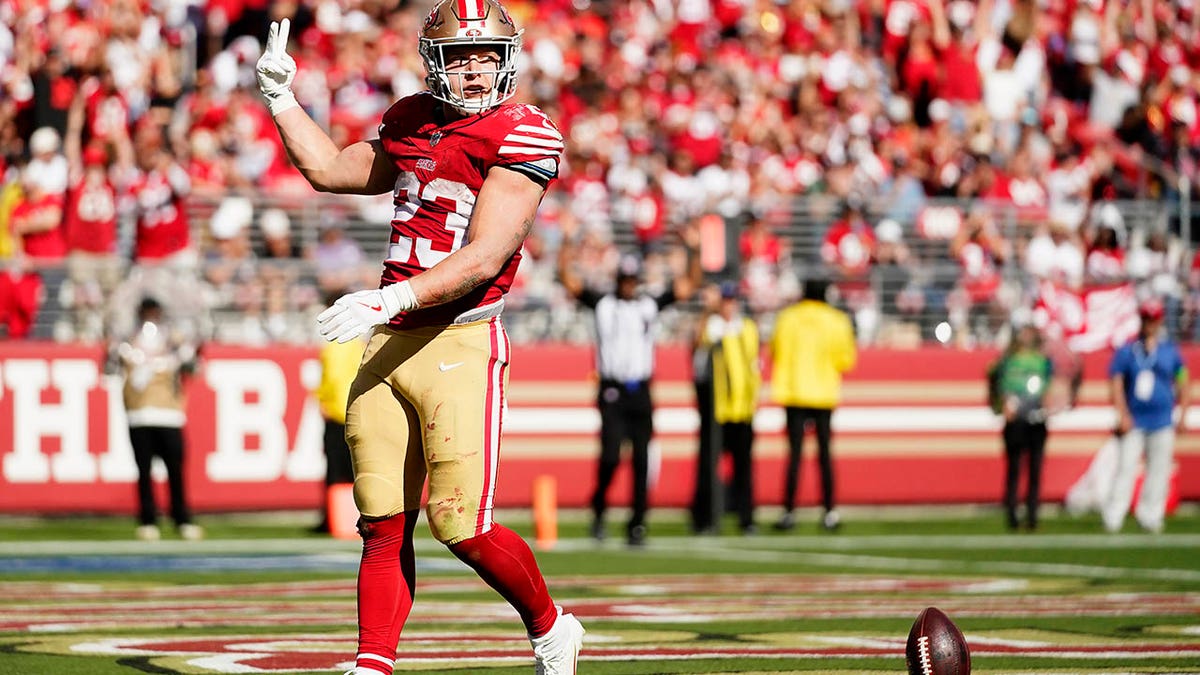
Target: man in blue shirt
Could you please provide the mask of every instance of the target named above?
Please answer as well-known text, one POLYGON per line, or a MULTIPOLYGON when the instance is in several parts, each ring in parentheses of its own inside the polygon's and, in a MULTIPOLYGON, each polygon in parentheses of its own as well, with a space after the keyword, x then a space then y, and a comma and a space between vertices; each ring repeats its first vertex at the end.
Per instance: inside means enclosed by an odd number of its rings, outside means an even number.
POLYGON ((1173 462, 1173 446, 1175 434, 1183 431, 1189 402, 1188 372, 1176 343, 1161 333, 1164 311, 1161 301, 1149 299, 1139 307, 1141 326, 1138 337, 1115 352, 1109 368, 1111 395, 1119 417, 1117 431, 1120 441, 1117 469, 1107 498, 1102 508, 1104 527, 1111 532, 1119 531, 1129 508, 1140 462, 1145 457, 1144 478, 1140 496, 1134 512, 1136 520, 1143 529, 1153 532, 1162 531, 1168 486, 1173 462), (1172 418, 1177 402, 1181 410, 1176 423, 1172 418))

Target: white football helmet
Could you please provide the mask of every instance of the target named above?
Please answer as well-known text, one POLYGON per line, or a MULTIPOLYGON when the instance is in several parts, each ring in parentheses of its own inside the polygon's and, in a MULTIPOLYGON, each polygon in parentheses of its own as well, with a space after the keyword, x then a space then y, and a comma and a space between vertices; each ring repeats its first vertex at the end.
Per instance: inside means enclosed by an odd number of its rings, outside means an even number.
POLYGON ((505 8, 496 0, 441 0, 430 11, 419 34, 419 51, 428 73, 426 83, 435 98, 468 113, 480 112, 496 106, 511 98, 515 94, 517 81, 517 59, 522 43, 523 30, 518 29, 505 8), (494 76, 491 90, 486 96, 469 98, 456 94, 451 86, 451 77, 458 76, 447 72, 446 49, 465 45, 493 47, 500 57, 499 65, 492 71, 475 71, 494 76))

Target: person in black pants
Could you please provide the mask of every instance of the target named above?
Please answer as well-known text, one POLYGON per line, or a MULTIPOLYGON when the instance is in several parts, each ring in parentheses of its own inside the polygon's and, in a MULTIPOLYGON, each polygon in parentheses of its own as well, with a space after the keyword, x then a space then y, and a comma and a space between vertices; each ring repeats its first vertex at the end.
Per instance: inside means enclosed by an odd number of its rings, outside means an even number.
POLYGON ((196 349, 167 325, 161 304, 153 298, 146 298, 139 305, 134 335, 117 346, 109 360, 124 376, 123 394, 132 448, 138 472, 137 491, 139 506, 137 537, 144 540, 158 540, 161 536, 157 523, 157 508, 153 494, 152 467, 154 457, 160 458, 166 467, 170 497, 170 514, 181 537, 191 540, 203 538, 203 530, 193 522, 185 491, 183 426, 185 421, 185 406, 183 394, 183 378, 195 369, 196 349))
POLYGON ((710 283, 701 293, 703 313, 693 335, 692 370, 698 420, 697 455, 697 476, 690 510, 691 526, 693 534, 715 534, 717 530, 716 523, 724 508, 716 497, 724 489, 716 474, 717 460, 715 449, 719 443, 717 428, 714 424, 713 363, 713 344, 706 338, 708 318, 717 312, 721 300, 719 286, 710 283))
MULTIPOLYGON (((785 515, 776 528, 782 530, 791 529, 793 522, 789 517, 796 505, 800 478, 800 465, 804 436, 810 425, 815 433, 822 490, 822 504, 825 515, 835 514, 834 478, 831 449, 831 426, 832 408, 787 407, 785 420, 790 451, 784 501, 785 515)), ((838 519, 825 517, 821 524, 827 529, 837 529, 838 519)))
POLYGON ((1025 525, 1030 531, 1037 528, 1041 477, 1047 433, 1046 420, 1049 413, 1047 404, 1062 406, 1065 385, 1055 376, 1051 361, 1043 349, 1038 329, 1029 322, 1014 322, 1014 336, 1004 353, 988 370, 989 396, 993 411, 1004 416, 1003 438, 1006 462, 1004 504, 1007 527, 1012 530, 1018 529, 1021 521, 1018 514, 1020 474, 1024 463, 1027 475, 1025 499, 1025 525))
POLYGON ((620 460, 622 443, 626 440, 630 442, 633 478, 632 513, 627 529, 627 537, 631 545, 640 545, 645 538, 645 516, 647 509, 649 445, 652 435, 652 404, 648 380, 624 382, 601 379, 598 405, 601 417, 600 443, 601 447, 597 471, 597 485, 591 501, 594 516, 592 535, 599 540, 604 538, 604 516, 607 506, 607 494, 620 460))
POLYGON ((621 446, 628 439, 632 449, 633 483, 632 513, 626 529, 627 543, 632 546, 643 545, 646 535, 645 521, 648 504, 649 445, 653 434, 650 383, 654 366, 654 346, 657 320, 660 310, 676 301, 688 299, 702 280, 696 248, 699 235, 693 227, 682 232, 689 253, 687 274, 676 279, 666 291, 656 296, 641 291, 641 261, 633 255, 625 256, 619 261, 614 292, 598 292, 587 287, 573 265, 578 258, 571 232, 565 232, 558 259, 558 270, 561 283, 569 294, 594 311, 596 338, 596 366, 600 381, 597 402, 601 418, 600 442, 601 448, 597 469, 596 487, 591 503, 594 516, 590 534, 598 540, 606 536, 604 516, 607 509, 609 488, 620 462, 621 446))
POLYGON ((725 281, 719 288, 719 300, 701 318, 696 347, 696 356, 704 355, 706 381, 697 380, 698 404, 700 408, 701 432, 696 484, 692 507, 693 531, 699 534, 716 533, 719 516, 730 510, 737 511, 740 531, 744 534, 755 533, 752 466, 753 420, 756 411, 761 379, 759 360, 759 336, 756 324, 741 312, 739 291, 735 281, 725 281), (733 461, 733 473, 727 501, 721 498, 726 491, 716 476, 717 460, 721 451, 729 452, 733 461))
POLYGON ((842 378, 856 363, 857 353, 852 325, 845 313, 831 306, 826 300, 827 283, 822 279, 810 279, 805 282, 802 298, 777 314, 771 345, 772 361, 772 399, 785 408, 789 447, 789 458, 782 518, 774 525, 777 530, 786 531, 794 528, 803 438, 809 424, 816 431, 824 511, 820 526, 829 531, 839 529, 841 521, 836 506, 831 448, 831 420, 833 411, 840 402, 842 378))

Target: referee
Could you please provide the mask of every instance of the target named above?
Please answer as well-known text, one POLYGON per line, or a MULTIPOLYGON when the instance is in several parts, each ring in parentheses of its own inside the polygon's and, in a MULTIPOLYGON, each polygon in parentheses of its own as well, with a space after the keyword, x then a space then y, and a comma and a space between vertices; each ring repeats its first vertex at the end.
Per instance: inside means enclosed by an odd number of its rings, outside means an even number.
POLYGON ((599 377, 598 406, 601 418, 600 445, 596 487, 592 502, 594 518, 590 534, 598 540, 605 537, 604 513, 607 507, 607 494, 620 460, 622 442, 629 440, 632 450, 633 474, 633 494, 632 513, 626 529, 627 544, 640 547, 645 541, 648 479, 648 446, 652 436, 652 407, 650 383, 654 368, 654 351, 657 319, 661 310, 677 301, 689 299, 700 283, 702 275, 696 243, 697 233, 691 228, 683 235, 688 251, 687 275, 674 281, 667 290, 656 297, 641 290, 641 261, 634 255, 625 256, 619 261, 614 292, 599 292, 587 287, 571 264, 579 257, 568 235, 559 251, 558 269, 561 282, 568 294, 595 312, 596 366, 599 377))

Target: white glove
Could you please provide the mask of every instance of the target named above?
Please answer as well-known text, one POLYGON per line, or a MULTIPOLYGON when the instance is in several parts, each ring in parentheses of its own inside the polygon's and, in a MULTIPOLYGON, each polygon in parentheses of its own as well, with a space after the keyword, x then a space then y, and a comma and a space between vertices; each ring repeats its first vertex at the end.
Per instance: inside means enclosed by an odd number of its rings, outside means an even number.
POLYGON ((296 62, 286 51, 290 26, 290 20, 286 18, 279 22, 271 22, 264 51, 257 63, 256 73, 260 89, 266 101, 267 106, 273 117, 286 110, 299 106, 290 87, 297 70, 296 62))
POLYGON ((375 326, 385 324, 396 314, 418 308, 419 304, 409 282, 405 280, 380 289, 360 291, 344 295, 317 317, 319 331, 324 340, 344 343, 362 336, 375 326))

